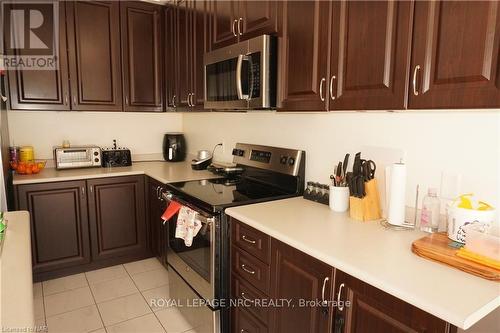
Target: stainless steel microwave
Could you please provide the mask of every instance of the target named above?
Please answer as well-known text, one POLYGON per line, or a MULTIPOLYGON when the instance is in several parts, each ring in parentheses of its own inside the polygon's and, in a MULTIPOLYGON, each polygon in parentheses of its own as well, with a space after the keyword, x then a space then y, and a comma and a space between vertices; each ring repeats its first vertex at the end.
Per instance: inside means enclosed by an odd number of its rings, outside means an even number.
POLYGON ((204 93, 205 100, 204 109, 225 110, 271 109, 276 107, 276 65, 277 59, 276 38, 268 35, 263 35, 233 45, 215 50, 205 54, 204 59, 205 86, 204 93))

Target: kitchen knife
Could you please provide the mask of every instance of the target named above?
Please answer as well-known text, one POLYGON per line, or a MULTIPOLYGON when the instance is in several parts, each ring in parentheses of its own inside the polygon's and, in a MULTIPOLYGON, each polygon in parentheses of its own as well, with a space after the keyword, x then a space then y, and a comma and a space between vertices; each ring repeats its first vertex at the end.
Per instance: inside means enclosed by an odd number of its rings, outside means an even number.
POLYGON ((356 176, 360 175, 361 171, 361 152, 357 152, 359 153, 356 153, 353 166, 353 175, 356 176))
POLYGON ((357 181, 356 190, 358 194, 358 197, 361 198, 365 197, 366 193, 365 192, 365 188, 364 177, 362 176, 358 176, 357 181))
POLYGON ((348 152, 345 156, 343 163, 343 177, 346 178, 347 170, 350 154, 348 152))

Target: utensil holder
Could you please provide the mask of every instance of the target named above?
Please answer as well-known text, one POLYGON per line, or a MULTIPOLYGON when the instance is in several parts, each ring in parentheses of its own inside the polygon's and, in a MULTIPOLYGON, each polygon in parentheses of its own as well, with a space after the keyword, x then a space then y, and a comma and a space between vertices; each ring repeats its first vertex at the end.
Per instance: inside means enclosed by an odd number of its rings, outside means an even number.
POLYGON ((355 220, 364 221, 376 220, 381 218, 380 199, 376 179, 373 179, 365 183, 365 190, 366 194, 364 198, 359 198, 351 196, 349 199, 350 203, 350 217, 355 220))

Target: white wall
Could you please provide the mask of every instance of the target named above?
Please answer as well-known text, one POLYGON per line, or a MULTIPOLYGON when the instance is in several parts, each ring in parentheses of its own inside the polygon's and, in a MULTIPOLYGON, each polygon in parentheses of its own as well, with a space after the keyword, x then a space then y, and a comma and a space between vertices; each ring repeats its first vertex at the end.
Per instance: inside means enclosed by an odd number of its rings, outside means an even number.
POLYGON ((63 140, 68 139, 72 145, 91 144, 102 146, 111 146, 113 138, 117 140, 119 146, 124 146, 130 148, 133 155, 142 154, 159 154, 162 150, 163 133, 182 131, 182 115, 173 113, 144 113, 100 112, 51 112, 9 111, 8 115, 10 138, 11 145, 33 145, 35 150, 35 157, 39 159, 52 159, 52 146, 61 145, 63 140))
MULTIPOLYGON (((216 152, 215 159, 230 161, 232 148, 237 141, 302 149, 306 150, 306 179, 328 183, 334 164, 341 160, 346 152, 350 152, 351 156, 363 146, 368 145, 402 148, 407 152, 408 183, 407 206, 414 206, 414 191, 417 182, 425 192, 428 186, 440 187, 441 171, 462 173, 462 192, 473 192, 496 206, 500 206, 500 110, 484 111, 410 111, 394 113, 386 112, 358 112, 297 114, 266 112, 234 113, 184 113, 183 124, 189 151, 194 154, 198 149, 210 149, 218 142, 224 142, 224 152, 216 152)), ((377 156, 368 156, 374 160, 377 156)))

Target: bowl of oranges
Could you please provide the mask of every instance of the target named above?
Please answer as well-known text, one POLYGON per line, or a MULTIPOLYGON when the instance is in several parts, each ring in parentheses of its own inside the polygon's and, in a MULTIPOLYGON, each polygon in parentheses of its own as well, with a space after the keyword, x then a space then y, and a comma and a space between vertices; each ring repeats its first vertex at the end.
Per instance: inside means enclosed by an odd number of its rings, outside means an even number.
POLYGON ((44 160, 35 160, 37 161, 27 162, 22 161, 16 162, 11 162, 11 168, 16 171, 17 174, 24 175, 38 174, 41 170, 45 168, 46 161, 44 160))

